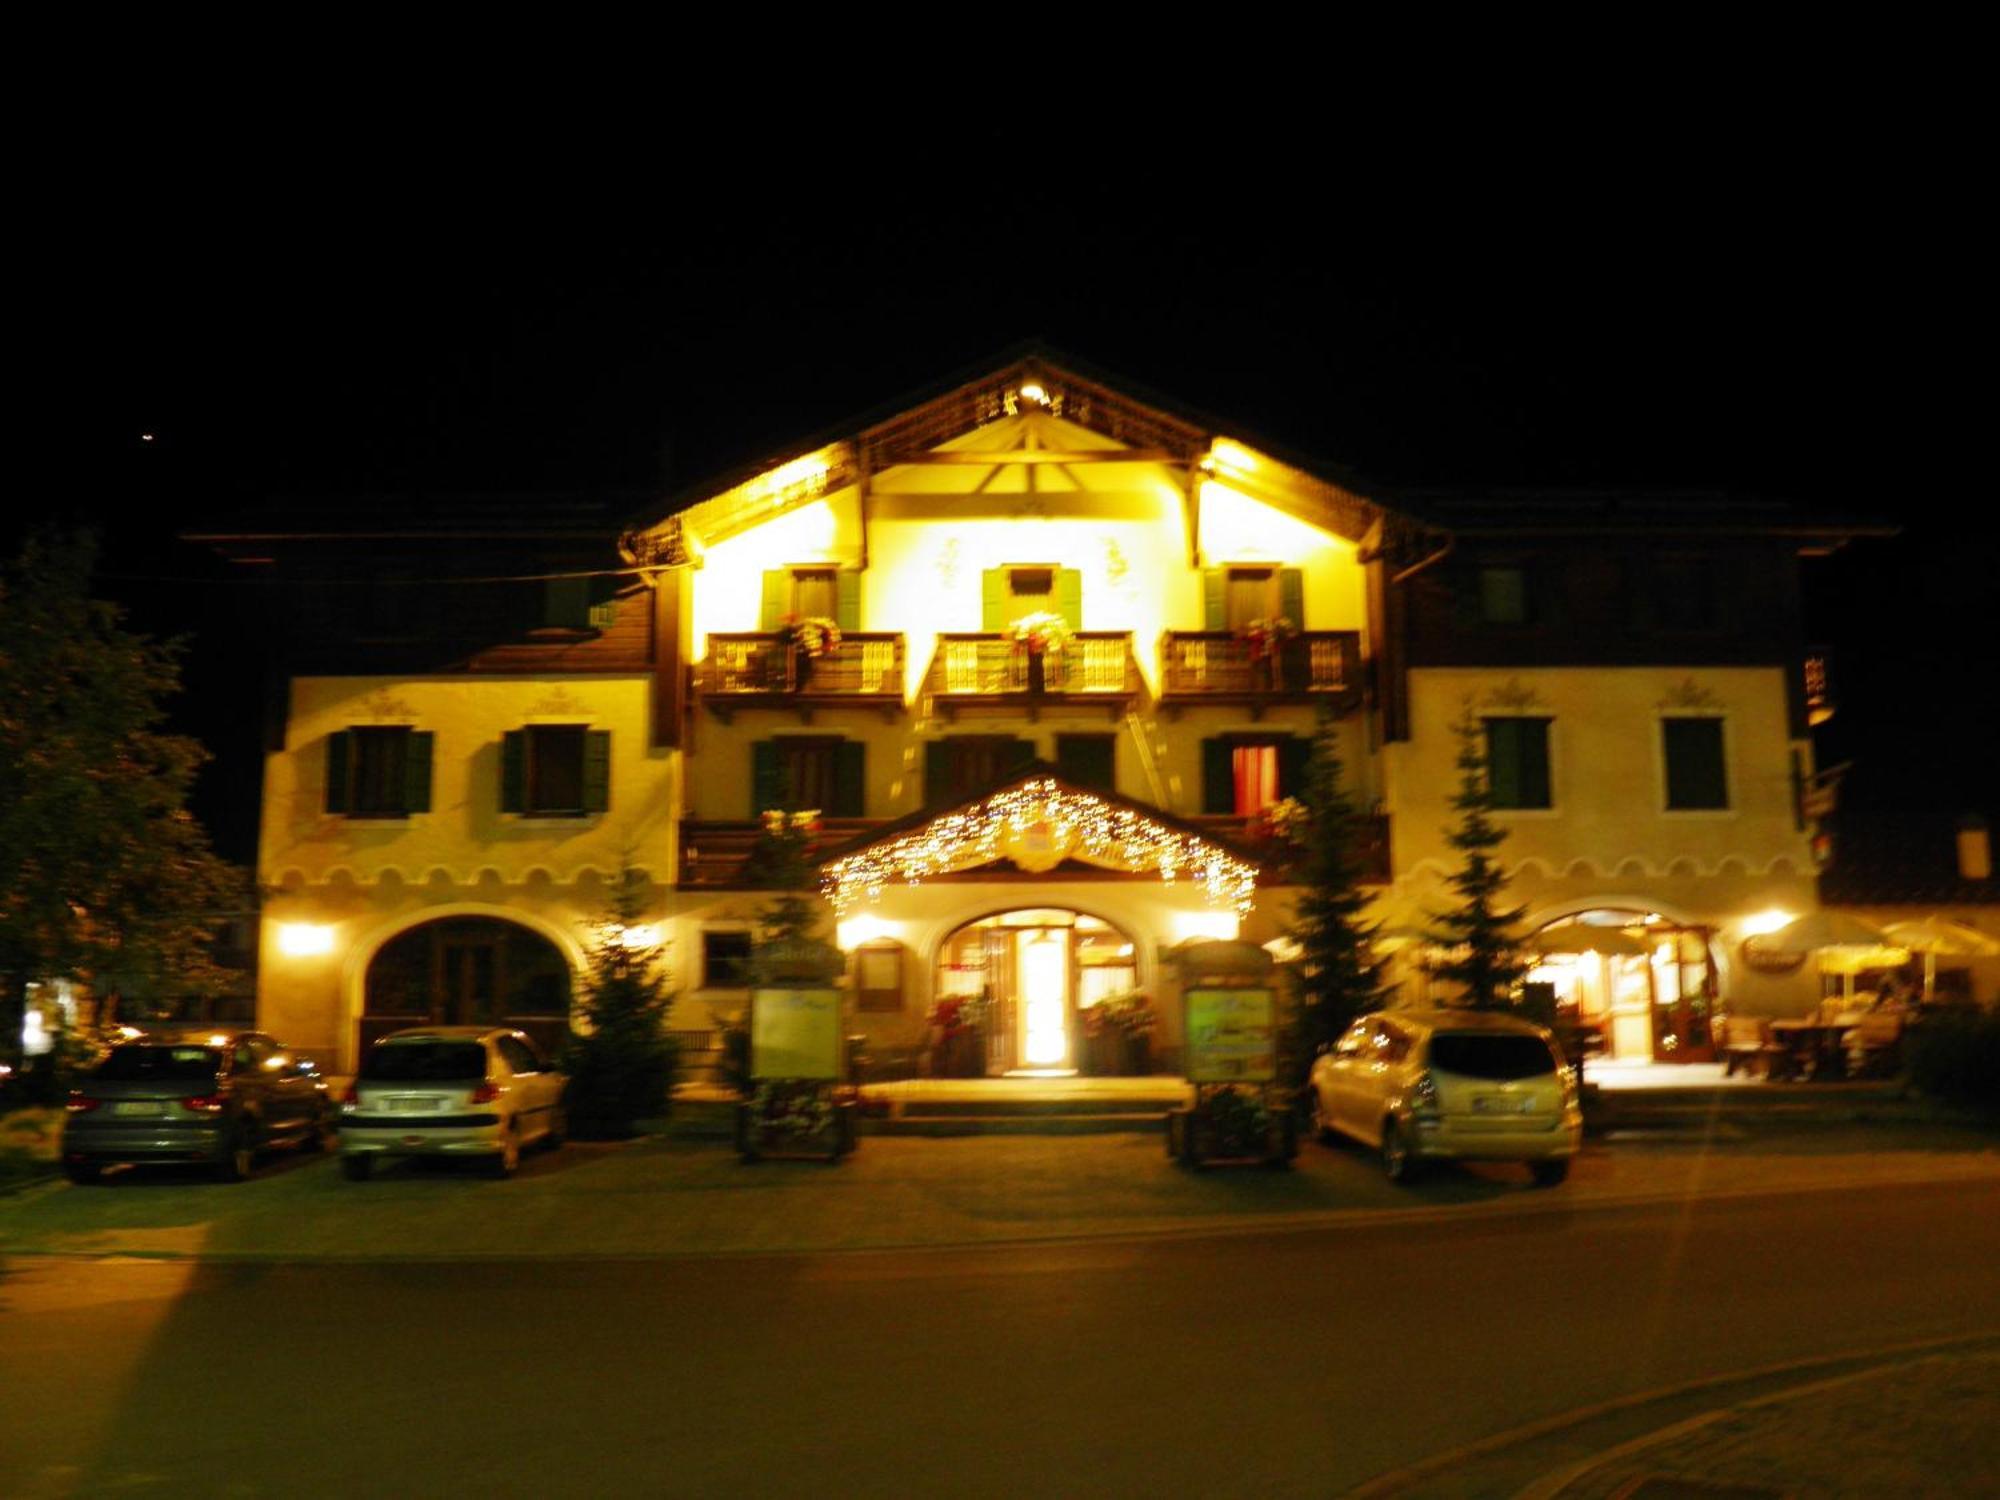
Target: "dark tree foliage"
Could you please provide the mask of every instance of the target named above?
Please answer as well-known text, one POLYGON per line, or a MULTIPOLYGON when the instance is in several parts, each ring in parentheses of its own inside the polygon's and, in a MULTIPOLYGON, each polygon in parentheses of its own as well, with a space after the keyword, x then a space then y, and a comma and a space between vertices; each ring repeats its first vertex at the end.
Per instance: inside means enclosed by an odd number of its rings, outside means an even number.
POLYGON ((0 573, 0 1059, 18 1063, 26 987, 50 979, 74 980, 100 1006, 118 997, 218 992, 230 977, 212 961, 211 944, 218 920, 241 911, 251 899, 248 878, 212 852, 206 832, 185 809, 186 796, 207 752, 191 738, 163 732, 164 702, 179 690, 180 642, 157 642, 124 630, 119 608, 89 597, 97 544, 92 536, 44 531, 31 536, 0 573))
POLYGON ((1434 915, 1430 940, 1454 955, 1432 971, 1439 977, 1460 984, 1467 1004, 1484 1009, 1508 1007, 1512 989, 1528 969, 1511 929, 1524 915, 1525 907, 1502 909, 1497 904, 1508 882, 1492 853, 1508 835, 1489 817, 1492 801, 1483 741, 1483 726, 1469 702, 1453 730, 1458 740, 1459 789, 1450 803, 1460 817, 1446 832, 1447 842, 1464 855, 1463 863, 1447 880, 1460 897, 1460 904, 1451 911, 1434 915))
POLYGON ((790 943, 814 940, 822 919, 812 858, 818 839, 817 814, 771 812, 765 813, 765 827, 752 858, 757 883, 776 892, 775 898, 758 912, 763 937, 767 943, 790 943))
POLYGON ((1306 817, 1292 836, 1302 849, 1294 867, 1301 893, 1296 902, 1291 935, 1300 946, 1305 995, 1300 1018, 1301 1044, 1292 1069, 1300 1080, 1321 1045, 1336 1040, 1354 1018, 1380 1006, 1387 992, 1368 944, 1373 930, 1362 918, 1369 900, 1360 887, 1364 866, 1360 848, 1361 821, 1346 791, 1336 725, 1330 715, 1322 715, 1314 741, 1301 801, 1306 817))
POLYGON ((623 869, 590 951, 578 1007, 581 1026, 573 1029, 563 1050, 563 1067, 569 1078, 565 1100, 571 1131, 581 1138, 616 1139, 635 1135, 639 1121, 668 1114, 678 1061, 677 1047, 667 1028, 674 995, 662 957, 654 946, 627 946, 626 934, 644 923, 646 878, 637 870, 623 869))

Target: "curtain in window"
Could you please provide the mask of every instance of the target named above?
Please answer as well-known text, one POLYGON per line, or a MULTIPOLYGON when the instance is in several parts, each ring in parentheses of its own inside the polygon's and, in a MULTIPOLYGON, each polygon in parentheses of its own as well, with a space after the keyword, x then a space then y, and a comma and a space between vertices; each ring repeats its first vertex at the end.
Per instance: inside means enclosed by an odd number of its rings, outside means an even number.
POLYGON ((1234 811, 1238 816, 1254 816, 1279 799, 1279 758, 1277 745, 1237 746, 1232 755, 1235 796, 1234 811))

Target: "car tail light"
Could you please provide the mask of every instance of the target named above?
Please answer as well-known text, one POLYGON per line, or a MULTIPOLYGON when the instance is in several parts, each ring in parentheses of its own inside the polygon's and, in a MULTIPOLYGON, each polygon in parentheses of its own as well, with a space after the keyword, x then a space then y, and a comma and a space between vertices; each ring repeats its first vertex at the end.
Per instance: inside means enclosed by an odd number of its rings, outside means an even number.
POLYGON ((339 1101, 343 1106, 358 1108, 361 1103, 358 1087, 358 1082, 351 1082, 343 1092, 339 1101))
POLYGON ((1418 1075, 1411 1089, 1411 1103, 1414 1111, 1421 1114, 1435 1115, 1440 1112, 1440 1099, 1434 1077, 1428 1069, 1418 1075))
POLYGON ((490 1080, 485 1080, 478 1084, 471 1093, 469 1102, 475 1104, 492 1103, 500 1097, 501 1089, 496 1083, 490 1080))
POLYGON ((80 1113, 92 1111, 100 1107, 102 1101, 85 1095, 79 1091, 72 1090, 68 1096, 65 1106, 67 1113, 80 1113))
POLYGON ((217 1094, 212 1094, 185 1098, 181 1102, 183 1108, 191 1112, 212 1114, 222 1112, 225 1106, 224 1096, 217 1094))

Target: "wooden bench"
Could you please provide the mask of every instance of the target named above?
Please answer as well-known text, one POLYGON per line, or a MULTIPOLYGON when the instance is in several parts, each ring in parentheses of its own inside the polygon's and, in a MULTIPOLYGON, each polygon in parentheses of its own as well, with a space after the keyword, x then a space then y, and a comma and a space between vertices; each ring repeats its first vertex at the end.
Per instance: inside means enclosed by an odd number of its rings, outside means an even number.
POLYGON ((1857 1022, 1845 1039, 1850 1077, 1893 1077, 1900 1070, 1904 1017, 1896 1012, 1867 1014, 1857 1022))
POLYGON ((1761 1068, 1767 1078, 1789 1077, 1793 1069, 1794 1060, 1789 1050, 1772 1036, 1768 1019, 1761 1017, 1726 1015, 1717 1021, 1718 1043, 1724 1063, 1725 1076, 1733 1076, 1740 1068, 1753 1075, 1761 1068))

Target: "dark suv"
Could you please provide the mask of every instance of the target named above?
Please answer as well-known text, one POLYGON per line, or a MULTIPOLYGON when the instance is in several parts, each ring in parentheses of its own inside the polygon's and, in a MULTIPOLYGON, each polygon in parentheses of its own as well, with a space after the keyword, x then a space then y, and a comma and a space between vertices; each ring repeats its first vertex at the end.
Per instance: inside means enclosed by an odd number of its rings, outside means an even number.
POLYGON ((258 1152, 270 1145, 295 1144, 307 1150, 330 1147, 336 1111, 314 1067, 265 1034, 243 1031, 182 1035, 149 1035, 117 1044, 69 1097, 61 1150, 64 1171, 76 1183, 95 1182, 108 1164, 142 1162, 201 1162, 211 1164, 224 1181, 238 1181, 250 1174, 258 1152))

